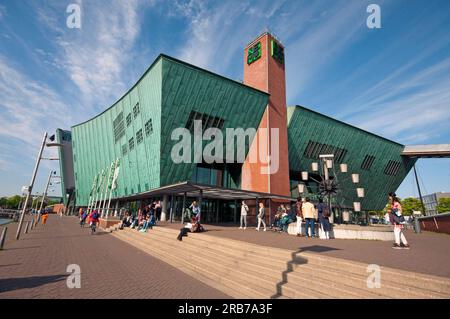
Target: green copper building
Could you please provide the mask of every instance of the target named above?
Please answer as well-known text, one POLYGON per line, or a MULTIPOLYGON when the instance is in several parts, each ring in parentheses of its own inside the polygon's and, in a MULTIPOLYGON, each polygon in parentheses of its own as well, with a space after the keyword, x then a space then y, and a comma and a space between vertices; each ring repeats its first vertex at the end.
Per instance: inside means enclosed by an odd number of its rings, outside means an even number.
MULTIPOLYGON (((402 155, 404 146, 316 112, 301 106, 287 107, 286 127, 288 152, 279 154, 288 158, 289 166, 290 195, 285 196, 241 188, 243 164, 228 162, 174 163, 171 153, 176 142, 172 135, 176 128, 185 128, 192 133, 195 120, 202 120, 203 132, 208 128, 216 128, 224 132, 227 128, 258 129, 266 119, 265 111, 271 107, 271 93, 262 91, 162 54, 157 58, 134 86, 113 105, 93 118, 72 127, 71 134, 75 188, 75 207, 111 207, 116 210, 122 207, 139 206, 154 200, 162 200, 167 219, 181 219, 181 212, 187 201, 200 198, 206 222, 235 222, 240 200, 245 199, 255 208, 257 201, 264 200, 271 213, 269 219, 279 203, 284 203, 296 198, 300 190, 299 184, 304 186, 302 195, 316 199, 320 188, 320 174, 312 168, 322 154, 332 154, 334 158, 332 179, 339 180, 338 191, 341 196, 332 203, 337 210, 352 210, 355 202, 360 202, 362 211, 381 210, 386 205, 386 193, 395 191, 415 163, 415 159, 402 155), (341 174, 340 164, 346 164, 346 174, 341 174), (357 188, 364 190, 364 196, 358 196, 357 188), (306 179, 302 178, 302 172, 310 173, 306 179), (358 184, 351 178, 358 174, 358 184)), ((244 143, 244 152, 247 157, 255 137, 249 136, 244 143)), ((276 63, 285 63, 279 58, 276 63)))

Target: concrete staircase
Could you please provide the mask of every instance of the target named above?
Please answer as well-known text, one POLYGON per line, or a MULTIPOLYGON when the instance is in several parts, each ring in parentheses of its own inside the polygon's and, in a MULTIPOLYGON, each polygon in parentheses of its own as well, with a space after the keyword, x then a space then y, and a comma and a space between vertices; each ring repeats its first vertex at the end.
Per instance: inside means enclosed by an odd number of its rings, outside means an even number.
POLYGON ((165 262, 234 298, 297 298, 301 299, 314 298, 450 298, 450 279, 414 273, 381 267, 381 288, 367 288, 367 264, 323 256, 314 253, 298 252, 252 244, 245 242, 211 236, 206 233, 191 233, 180 242, 176 238, 179 231, 165 227, 155 227, 146 233, 142 233, 130 229, 118 230, 117 225, 107 229, 112 235, 165 262))

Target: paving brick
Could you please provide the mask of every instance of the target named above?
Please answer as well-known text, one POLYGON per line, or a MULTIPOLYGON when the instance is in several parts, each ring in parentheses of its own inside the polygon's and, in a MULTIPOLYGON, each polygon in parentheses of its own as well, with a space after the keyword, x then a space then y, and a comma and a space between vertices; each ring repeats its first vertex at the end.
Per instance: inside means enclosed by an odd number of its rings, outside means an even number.
MULTIPOLYGON (((156 258, 144 253, 122 241, 115 238, 109 234, 100 232, 91 236, 89 228, 81 229, 77 223, 77 219, 73 217, 61 217, 51 215, 45 227, 41 225, 22 237, 19 241, 7 240, 4 251, 0 251, 0 298, 172 298, 176 299, 195 298, 203 299, 228 298, 230 297, 189 276, 156 258), (81 289, 69 289, 66 284, 67 276, 66 269, 69 264, 78 264, 81 269, 81 289)), ((9 228, 13 229, 16 225, 10 223, 9 228)))

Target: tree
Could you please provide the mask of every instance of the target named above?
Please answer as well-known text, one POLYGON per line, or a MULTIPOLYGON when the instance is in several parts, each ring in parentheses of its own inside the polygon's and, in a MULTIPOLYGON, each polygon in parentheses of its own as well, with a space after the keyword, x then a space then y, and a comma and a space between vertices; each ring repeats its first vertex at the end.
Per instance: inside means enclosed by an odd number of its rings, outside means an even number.
POLYGON ((5 208, 7 207, 8 199, 5 197, 1 197, 0 200, 0 206, 1 208, 5 208))
POLYGON ((12 209, 17 209, 21 200, 21 196, 19 195, 14 195, 16 196, 9 197, 7 200, 7 208, 12 209))
POLYGON ((410 197, 401 201, 403 215, 407 216, 412 215, 413 211, 422 211, 422 205, 420 200, 412 197, 410 197))
POLYGON ((436 209, 439 214, 450 212, 450 198, 440 198, 437 205, 436 209))

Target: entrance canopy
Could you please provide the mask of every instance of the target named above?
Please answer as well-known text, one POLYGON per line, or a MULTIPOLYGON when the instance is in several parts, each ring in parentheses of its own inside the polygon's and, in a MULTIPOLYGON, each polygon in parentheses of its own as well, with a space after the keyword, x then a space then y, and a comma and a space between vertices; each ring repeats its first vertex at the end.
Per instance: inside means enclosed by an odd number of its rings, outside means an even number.
POLYGON ((235 189, 224 188, 210 185, 196 184, 187 181, 180 183, 166 186, 131 196, 123 197, 118 199, 131 201, 135 200, 139 200, 151 197, 157 197, 167 195, 183 196, 186 194, 187 197, 197 197, 201 193, 203 198, 219 199, 226 200, 253 200, 257 198, 264 199, 270 199, 288 201, 295 200, 290 197, 264 193, 235 189))
POLYGON ((450 157, 450 144, 432 144, 428 145, 418 145, 406 146, 403 150, 402 155, 410 157, 423 158, 441 158, 450 157))

